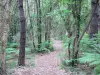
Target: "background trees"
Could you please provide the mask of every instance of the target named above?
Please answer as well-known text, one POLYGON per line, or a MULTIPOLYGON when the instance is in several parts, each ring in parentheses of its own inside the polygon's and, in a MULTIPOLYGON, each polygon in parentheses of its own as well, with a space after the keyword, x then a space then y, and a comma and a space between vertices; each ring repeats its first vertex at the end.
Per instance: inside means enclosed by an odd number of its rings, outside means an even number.
MULTIPOLYGON (((40 52, 38 53, 44 52, 48 52, 53 51, 53 43, 54 41, 52 39, 60 40, 63 41, 64 46, 65 50, 66 48, 65 55, 61 55, 65 58, 64 59, 63 61, 68 65, 76 66, 79 63, 84 61, 81 60, 83 60, 90 63, 93 62, 92 65, 95 61, 96 68, 100 62, 100 61, 98 62, 97 60, 100 57, 99 52, 100 54, 99 47, 100 42, 99 35, 99 10, 99 0, 73 0, 52 0, 54 1, 48 0, 18 0, 18 4, 16 0, 6 0, 0 2, 0 27, 0 39, 1 43, 0 54, 1 58, 0 59, 2 61, 0 64, 1 64, 0 68, 2 69, 0 72, 1 73, 5 73, 5 60, 10 61, 7 59, 12 59, 12 58, 16 60, 18 59, 18 64, 19 66, 23 65, 24 67, 25 63, 25 52, 27 57, 29 55, 32 53, 35 53, 40 52), (92 55, 95 59, 94 55, 96 54, 97 59, 96 60, 88 57, 84 57, 88 54, 92 55), (89 60, 84 60, 87 58, 91 59, 91 61, 89 60), (66 57, 67 55, 68 57, 68 58, 66 57), (95 36, 95 41, 94 39, 95 36), (7 56, 6 54, 7 51, 7 56), (7 41, 8 39, 8 43, 7 41), (7 49, 6 47, 7 45, 7 49)), ((64 65, 65 67, 67 66, 65 65, 64 65)), ((97 69, 94 70, 97 71, 97 69)))

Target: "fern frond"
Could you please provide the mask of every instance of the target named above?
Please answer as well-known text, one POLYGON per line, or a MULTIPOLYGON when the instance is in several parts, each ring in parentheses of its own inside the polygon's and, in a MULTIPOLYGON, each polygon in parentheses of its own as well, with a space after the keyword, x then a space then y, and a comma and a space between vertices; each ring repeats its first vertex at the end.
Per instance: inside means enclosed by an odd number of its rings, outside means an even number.
POLYGON ((94 61, 89 64, 91 66, 92 66, 100 64, 100 60, 96 60, 98 61, 94 61))
POLYGON ((84 55, 82 57, 78 59, 80 63, 90 63, 93 64, 94 61, 97 61, 100 58, 100 55, 95 53, 84 53, 84 55), (91 62, 92 62, 92 63, 91 62))

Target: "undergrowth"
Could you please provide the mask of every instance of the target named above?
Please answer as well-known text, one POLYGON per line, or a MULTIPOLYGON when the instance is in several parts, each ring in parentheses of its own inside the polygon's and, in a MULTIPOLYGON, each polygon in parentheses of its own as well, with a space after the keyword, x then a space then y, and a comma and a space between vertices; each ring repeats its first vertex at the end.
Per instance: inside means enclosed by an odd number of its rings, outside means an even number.
POLYGON ((40 46, 40 49, 36 48, 36 52, 41 53, 48 53, 52 51, 54 51, 53 44, 53 42, 44 41, 46 42, 42 42, 40 46))
POLYGON ((100 57, 100 37, 99 39, 100 35, 99 33, 96 38, 91 39, 84 37, 81 42, 80 45, 80 49, 83 53, 79 59, 77 60, 81 63, 88 63, 90 67, 94 67, 94 71, 95 75, 100 75, 100 59, 99 61, 100 57))
MULTIPOLYGON (((47 40, 46 42, 42 42, 41 46, 40 44, 40 49, 36 48, 35 50, 37 51, 32 52, 32 50, 30 50, 34 47, 28 45, 30 45, 30 41, 26 46, 25 50, 26 56, 26 61, 27 61, 29 62, 25 64, 28 65, 34 66, 34 62, 35 58, 34 60, 35 55, 34 57, 35 53, 48 53, 52 51, 54 51, 53 46, 53 42, 50 42, 50 44, 47 40)), ((15 43, 8 43, 6 50, 6 57, 7 65, 9 68, 13 68, 17 66, 18 59, 19 53, 19 43, 13 42, 15 43)))
MULTIPOLYGON (((8 43, 6 50, 6 59, 7 67, 9 68, 13 68, 18 66, 18 64, 16 63, 18 63, 19 49, 19 43, 8 43)), ((26 66, 34 66, 34 62, 35 58, 34 60, 35 54, 33 53, 31 53, 31 48, 27 47, 25 48, 26 54, 26 61, 29 63, 26 63, 26 66)))
MULTIPOLYGON (((88 34, 85 34, 83 38, 80 43, 80 47, 79 56, 78 57, 80 58, 77 59, 80 65, 83 64, 85 64, 86 65, 87 63, 87 66, 94 68, 94 74, 96 75, 100 75, 100 37, 99 39, 100 35, 99 32, 97 36, 98 37, 91 39, 89 39, 88 34)), ((70 38, 64 38, 64 44, 65 50, 59 55, 62 60, 62 64, 63 66, 61 67, 66 67, 67 66, 68 67, 70 62, 74 59, 70 59, 69 61, 67 51, 68 47, 68 43, 73 41, 73 38, 69 39, 70 38)), ((71 44, 70 50, 72 51, 72 46, 71 44)))

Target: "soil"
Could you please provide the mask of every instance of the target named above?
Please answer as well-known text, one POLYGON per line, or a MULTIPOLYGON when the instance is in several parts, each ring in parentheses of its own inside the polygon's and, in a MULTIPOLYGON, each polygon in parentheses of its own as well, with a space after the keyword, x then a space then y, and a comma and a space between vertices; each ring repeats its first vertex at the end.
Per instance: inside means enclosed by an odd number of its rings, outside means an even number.
POLYGON ((57 55, 61 52, 63 48, 62 49, 62 45, 61 41, 58 41, 54 40, 54 49, 56 50, 47 54, 40 54, 36 55, 35 63, 35 67, 34 68, 30 67, 23 67, 15 69, 13 73, 11 74, 16 75, 71 75, 71 72, 70 71, 66 73, 64 69, 60 69, 59 65, 61 64, 60 59, 57 58, 57 55))
MULTIPOLYGON (((11 71, 10 74, 7 75, 95 75, 93 74, 93 69, 91 69, 90 67, 87 66, 87 65, 81 65, 79 64, 77 67, 77 68, 74 69, 74 71, 71 72, 70 70, 73 70, 73 68, 71 69, 70 67, 68 67, 65 70, 60 67, 61 64, 61 62, 59 58, 57 58, 57 56, 63 50, 62 42, 57 40, 53 40, 54 42, 53 46, 54 46, 54 49, 56 51, 50 52, 50 53, 46 53, 46 54, 37 54, 35 58, 35 67, 32 67, 32 66, 31 67, 20 67, 20 68, 16 68, 11 71), (69 69, 70 68, 70 70, 69 69)), ((33 59, 34 60, 34 59, 33 59)), ((29 63, 28 64, 29 64, 29 63)))

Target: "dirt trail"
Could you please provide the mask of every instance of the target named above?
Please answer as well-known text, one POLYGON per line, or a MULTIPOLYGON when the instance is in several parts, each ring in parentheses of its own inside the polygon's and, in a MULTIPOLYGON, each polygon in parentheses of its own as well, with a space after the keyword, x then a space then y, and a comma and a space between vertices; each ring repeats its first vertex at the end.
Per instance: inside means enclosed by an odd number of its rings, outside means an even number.
POLYGON ((30 68, 18 69, 16 73, 16 75, 70 75, 70 73, 65 73, 65 71, 60 69, 59 67, 60 61, 61 60, 57 59, 57 54, 59 54, 59 53, 62 49, 62 45, 61 41, 55 41, 54 39, 54 47, 55 51, 48 54, 41 54, 36 56, 35 65, 36 65, 35 68, 30 68))

